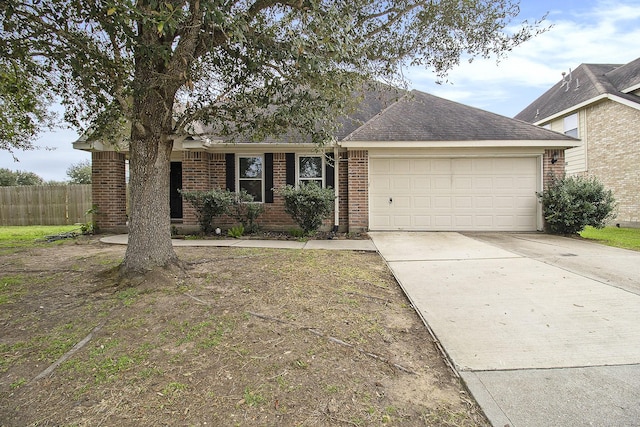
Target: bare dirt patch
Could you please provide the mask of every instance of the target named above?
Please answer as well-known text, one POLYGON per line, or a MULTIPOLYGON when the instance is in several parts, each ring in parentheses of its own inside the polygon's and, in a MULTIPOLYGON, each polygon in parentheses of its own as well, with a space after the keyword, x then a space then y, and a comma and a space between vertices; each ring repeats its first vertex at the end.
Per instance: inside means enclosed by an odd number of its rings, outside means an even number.
POLYGON ((116 287, 109 272, 121 261, 125 247, 104 245, 91 238, 55 246, 9 251, 0 257, 0 426, 102 425, 285 426, 336 425, 457 426, 488 425, 483 415, 441 358, 428 333, 382 260, 374 253, 229 248, 177 248, 178 256, 187 263, 187 274, 172 278, 170 286, 162 275, 130 288, 116 287), (43 377, 42 373, 90 334, 90 340, 43 377))

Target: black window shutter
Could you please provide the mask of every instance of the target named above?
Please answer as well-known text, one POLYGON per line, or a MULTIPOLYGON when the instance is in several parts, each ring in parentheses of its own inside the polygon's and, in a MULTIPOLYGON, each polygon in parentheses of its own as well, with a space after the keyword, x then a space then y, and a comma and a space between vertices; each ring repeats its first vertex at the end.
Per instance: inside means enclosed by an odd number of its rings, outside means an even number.
POLYGON ((288 185, 295 186, 296 179, 295 174, 295 153, 286 153, 286 184, 288 185))
POLYGON ((225 154, 226 172, 226 187, 229 191, 233 192, 237 191, 235 189, 235 154, 231 153, 227 153, 229 154, 225 154))
POLYGON ((335 168, 334 166, 335 162, 334 153, 327 153, 325 161, 326 162, 325 171, 325 183, 327 188, 332 187, 330 188, 335 188, 335 184, 334 173, 335 168))
POLYGON ((273 168, 273 153, 265 153, 264 177, 265 181, 265 203, 274 203, 274 193, 273 189, 274 185, 273 168))

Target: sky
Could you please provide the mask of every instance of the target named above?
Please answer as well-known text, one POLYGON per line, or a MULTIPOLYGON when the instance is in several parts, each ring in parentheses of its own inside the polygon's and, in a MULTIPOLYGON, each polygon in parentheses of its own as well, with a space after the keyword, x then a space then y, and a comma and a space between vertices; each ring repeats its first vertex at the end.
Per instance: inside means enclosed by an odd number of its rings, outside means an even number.
MULTIPOLYGON (((465 60, 448 74, 448 83, 436 84, 436 75, 424 69, 410 68, 403 71, 409 81, 409 87, 451 100, 510 117, 514 116, 562 78, 561 73, 577 68, 581 63, 601 63, 624 64, 640 57, 640 0, 520 0, 520 14, 513 24, 526 20, 532 22, 548 13, 544 24, 551 27, 548 31, 517 47, 497 64, 495 59, 476 59, 470 63, 465 60)), ((68 179, 66 172, 69 166, 91 158, 89 153, 72 149, 72 143, 79 137, 72 129, 61 129, 41 135, 36 145, 51 148, 24 152, 18 151, 14 153, 20 162, 15 162, 11 154, 0 150, 0 168, 34 172, 46 180, 64 181, 68 179)))

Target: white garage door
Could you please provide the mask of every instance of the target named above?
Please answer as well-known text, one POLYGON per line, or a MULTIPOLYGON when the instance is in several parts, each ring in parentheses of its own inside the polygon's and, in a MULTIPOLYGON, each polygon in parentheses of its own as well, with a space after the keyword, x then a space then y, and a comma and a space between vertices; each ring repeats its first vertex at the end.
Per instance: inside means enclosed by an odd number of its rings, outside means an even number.
POLYGON ((433 230, 440 231, 451 230, 466 231, 475 230, 498 231, 535 231, 537 227, 537 217, 538 161, 536 157, 490 158, 374 158, 370 159, 370 220, 369 225, 371 230, 433 230))

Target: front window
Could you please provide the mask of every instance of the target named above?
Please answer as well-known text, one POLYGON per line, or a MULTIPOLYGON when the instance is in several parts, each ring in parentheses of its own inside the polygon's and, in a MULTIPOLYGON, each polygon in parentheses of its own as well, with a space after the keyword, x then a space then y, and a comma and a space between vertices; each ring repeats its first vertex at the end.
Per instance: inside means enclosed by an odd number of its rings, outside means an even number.
POLYGON ((263 202, 263 158, 260 156, 239 156, 238 179, 238 186, 239 190, 245 190, 246 192, 254 197, 254 201, 259 202, 263 202))
POLYGON ((320 188, 324 187, 324 176, 323 157, 319 155, 317 156, 299 156, 297 165, 298 167, 298 182, 300 186, 314 181, 320 188))
POLYGON ((578 113, 570 115, 564 118, 564 134, 571 137, 578 138, 578 113))

